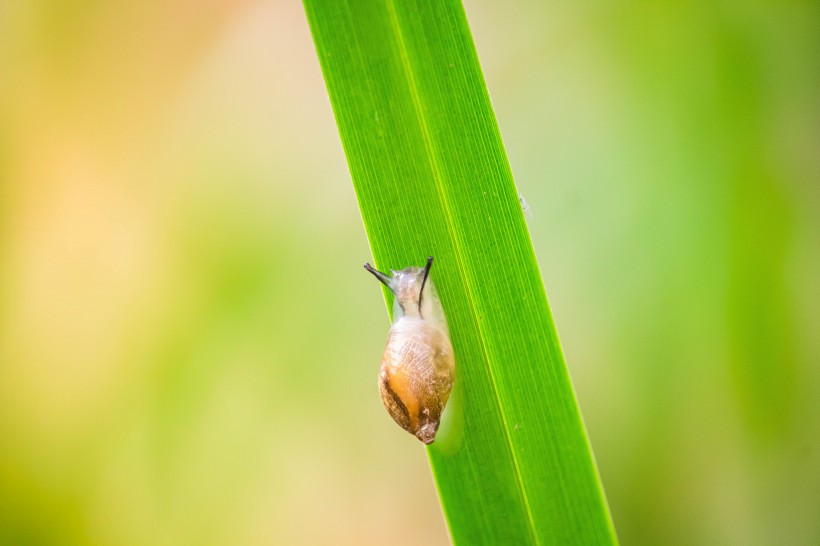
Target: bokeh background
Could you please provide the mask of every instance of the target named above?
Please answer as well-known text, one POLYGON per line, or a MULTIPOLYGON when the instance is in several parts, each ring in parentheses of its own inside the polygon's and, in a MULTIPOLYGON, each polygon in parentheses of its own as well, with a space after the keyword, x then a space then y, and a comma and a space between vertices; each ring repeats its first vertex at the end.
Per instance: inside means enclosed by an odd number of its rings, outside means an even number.
MULTIPOLYGON (((376 393, 376 374, 388 324, 381 292, 360 265, 371 257, 301 4, 279 0, 146 1, 142 2, 7 0, 0 2, 0 544, 29 545, 448 544, 448 539, 422 446, 390 421, 376 393)), ((529 224, 553 310, 620 537, 624 544, 820 544, 820 12, 815 2, 659 4, 467 1, 466 7, 517 183, 532 212, 529 224)))

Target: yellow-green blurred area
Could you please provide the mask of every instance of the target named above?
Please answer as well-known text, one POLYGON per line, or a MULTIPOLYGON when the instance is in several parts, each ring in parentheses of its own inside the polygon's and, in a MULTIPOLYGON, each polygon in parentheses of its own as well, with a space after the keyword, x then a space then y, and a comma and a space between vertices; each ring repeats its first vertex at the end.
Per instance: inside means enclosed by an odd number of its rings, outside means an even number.
MULTIPOLYGON (((301 4, 276 0, 137 2, 6 0, 0 3, 0 544, 26 545, 447 544, 448 538, 422 445, 393 424, 377 396, 376 376, 388 323, 380 288, 360 266, 371 257, 301 4)), ((820 11, 816 2, 620 4, 466 1, 466 7, 517 183, 532 212, 529 224, 562 342, 618 531, 623 544, 820 544, 820 11)))

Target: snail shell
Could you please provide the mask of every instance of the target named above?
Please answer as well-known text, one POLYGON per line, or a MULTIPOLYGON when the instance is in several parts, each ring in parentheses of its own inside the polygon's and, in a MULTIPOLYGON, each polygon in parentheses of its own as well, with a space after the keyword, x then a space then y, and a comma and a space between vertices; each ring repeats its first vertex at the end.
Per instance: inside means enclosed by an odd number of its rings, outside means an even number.
POLYGON ((428 278, 433 259, 429 257, 425 268, 410 267, 397 271, 391 270, 391 277, 366 263, 364 267, 391 290, 395 296, 394 307, 394 319, 383 355, 379 377, 379 389, 382 400, 388 412, 397 424, 428 445, 434 441, 442 414, 451 392, 454 379, 454 358, 444 313, 432 281, 428 278))

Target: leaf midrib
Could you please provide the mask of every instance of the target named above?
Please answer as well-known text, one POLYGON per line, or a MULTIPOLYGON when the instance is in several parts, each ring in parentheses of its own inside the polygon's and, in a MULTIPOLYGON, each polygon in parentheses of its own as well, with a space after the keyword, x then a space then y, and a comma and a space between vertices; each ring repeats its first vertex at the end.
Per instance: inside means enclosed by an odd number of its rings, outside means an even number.
POLYGON ((493 396, 502 421, 505 443, 508 450, 515 470, 516 482, 526 509, 530 533, 534 543, 539 545, 534 519, 519 466, 508 430, 506 417, 499 397, 497 384, 493 373, 481 323, 476 317, 474 291, 464 264, 462 244, 454 227, 453 215, 446 194, 443 189, 442 171, 432 145, 430 133, 422 106, 422 101, 410 61, 402 30, 396 12, 394 0, 386 0, 390 22, 396 36, 402 67, 408 82, 409 91, 420 128, 425 151, 435 184, 436 191, 445 213, 445 224, 450 238, 453 242, 457 266, 460 276, 464 280, 468 302, 469 316, 479 334, 481 350, 491 382, 493 396))

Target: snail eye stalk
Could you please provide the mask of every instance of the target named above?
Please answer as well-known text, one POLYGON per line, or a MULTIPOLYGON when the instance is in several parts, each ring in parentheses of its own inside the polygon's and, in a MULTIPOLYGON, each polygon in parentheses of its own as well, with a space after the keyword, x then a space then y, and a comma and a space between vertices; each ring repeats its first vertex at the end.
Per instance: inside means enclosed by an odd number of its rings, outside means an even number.
POLYGON ((391 281, 391 277, 380 271, 374 268, 368 263, 364 264, 365 269, 372 274, 381 282, 387 286, 392 292, 391 281))
POLYGON ((433 261, 433 257, 429 255, 427 262, 424 272, 424 276, 419 293, 418 307, 420 315, 422 311, 422 305, 423 291, 428 278, 433 261))

